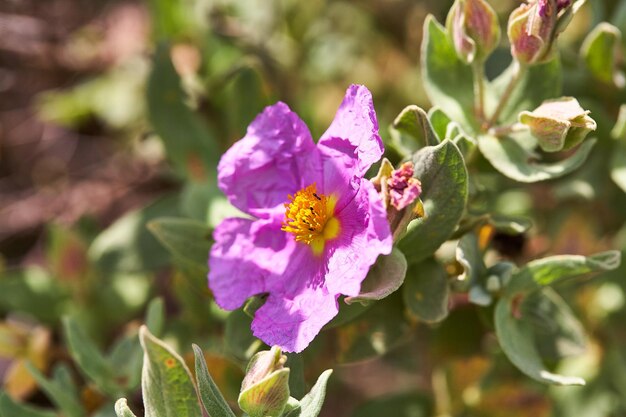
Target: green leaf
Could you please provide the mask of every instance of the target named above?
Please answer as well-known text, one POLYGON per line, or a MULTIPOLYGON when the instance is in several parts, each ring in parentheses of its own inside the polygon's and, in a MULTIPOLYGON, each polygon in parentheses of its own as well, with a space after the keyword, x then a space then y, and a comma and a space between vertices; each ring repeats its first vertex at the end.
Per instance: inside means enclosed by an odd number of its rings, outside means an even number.
POLYGON ((207 268, 207 261, 212 242, 211 232, 207 226, 203 223, 195 220, 180 218, 168 218, 158 218, 148 223, 148 228, 161 243, 177 258, 201 268, 207 268))
POLYGON ((359 295, 352 297, 346 297, 345 302, 349 304, 356 302, 365 302, 382 299, 399 289, 404 281, 407 269, 407 262, 405 257, 401 251, 394 247, 392 253, 388 255, 381 255, 377 260, 370 270, 365 280, 363 281, 359 295))
POLYGON ((86 413, 78 397, 74 387, 68 390, 68 384, 71 377, 68 370, 63 367, 56 367, 53 380, 49 380, 36 368, 28 363, 27 367, 41 389, 47 395, 57 408, 59 408, 66 417, 84 417, 86 413))
POLYGON ((438 107, 432 107, 428 113, 428 117, 430 121, 433 130, 437 136, 440 140, 447 139, 452 139, 448 137, 447 138, 446 134, 448 126, 451 121, 449 117, 445 113, 445 112, 438 107))
POLYGON ((135 272, 151 270, 161 267, 169 263, 168 253, 146 228, 147 223, 156 218, 170 215, 176 215, 178 210, 178 197, 171 196, 162 199, 141 209, 126 214, 97 236, 89 249, 89 256, 100 268, 104 272, 108 274, 120 271, 129 272, 135 272))
POLYGON ((145 321, 146 325, 152 334, 159 337, 163 330, 164 323, 165 319, 165 311, 164 302, 161 297, 157 297, 150 302, 147 308, 145 321))
POLYGON ((232 411, 209 373, 204 356, 203 352, 197 345, 193 345, 195 360, 195 369, 199 394, 205 409, 210 417, 236 417, 232 411))
POLYGON ((58 281, 41 268, 37 267, 28 267, 23 269, 11 270, 0 273, 0 313, 19 312, 29 314, 43 323, 56 325, 66 307, 65 303, 69 298, 69 294, 60 286, 58 281))
MULTIPOLYGON (((626 140, 626 104, 622 104, 620 107, 617 120, 611 132, 611 136, 615 139, 623 141, 626 140)), ((626 11, 626 6, 625 9, 626 11)))
POLYGON ((403 290, 403 298, 409 313, 421 320, 431 323, 438 322, 444 319, 448 314, 448 302, 450 293, 447 274, 442 266, 431 258, 418 264, 410 265, 407 272, 407 276, 403 290))
POLYGON ((524 373, 532 378, 545 383, 560 385, 584 385, 586 381, 577 377, 559 375, 546 370, 536 346, 532 328, 530 321, 516 318, 513 309, 516 303, 514 299, 504 297, 497 303, 495 311, 495 325, 497 338, 504 352, 514 365, 524 373))
POLYGON ((136 417, 135 415, 130 409, 127 404, 127 400, 124 398, 120 398, 115 404, 115 410, 117 417, 136 417))
POLYGON ((458 57, 445 28, 430 14, 425 20, 421 54, 421 65, 423 85, 427 94, 433 105, 445 109, 447 115, 453 120, 459 123, 470 132, 476 132, 478 128, 473 109, 474 104, 473 81, 473 75, 470 67, 464 64, 458 57))
POLYGON ((432 401, 428 396, 414 392, 408 392, 371 400, 360 406, 352 413, 352 417, 379 417, 383 416, 404 417, 428 417, 434 415, 432 401))
POLYGON ((561 161, 552 163, 540 163, 535 161, 535 155, 513 137, 498 138, 490 135, 480 135, 477 140, 481 152, 494 168, 504 175, 519 182, 530 183, 557 178, 570 173, 582 165, 587 158, 596 141, 595 139, 589 139, 582 143, 574 154, 561 161))
POLYGON ((581 54, 584 58, 586 64, 593 77, 605 83, 614 85, 620 88, 624 86, 624 74, 618 70, 618 58, 620 54, 621 46, 621 32, 617 27, 605 22, 601 22, 588 34, 583 43, 581 49, 581 54))
MULTIPOLYGON (((498 120, 501 125, 516 123, 520 111, 536 109, 544 100, 560 96, 562 89, 562 66, 558 57, 548 62, 528 67, 520 76, 500 114, 498 120)), ((492 114, 497 104, 515 75, 516 71, 514 61, 487 89, 487 114, 492 114)))
POLYGON ((202 179, 214 173, 221 153, 213 134, 201 118, 187 106, 187 96, 181 85, 181 81, 171 61, 169 47, 161 44, 156 50, 153 61, 153 67, 148 80, 147 89, 148 118, 155 131, 162 140, 164 144, 168 155, 178 172, 197 179, 202 179))
POLYGON ((0 392, 0 416, 7 417, 58 417, 58 414, 52 411, 37 408, 24 404, 17 403, 8 395, 6 393, 0 392))
POLYGON ((79 370, 85 375, 87 379, 93 381, 100 390, 114 398, 122 394, 123 390, 115 381, 115 373, 111 365, 105 358, 93 342, 71 317, 65 317, 63 323, 66 340, 69 351, 72 357, 78 366, 79 370))
POLYGON ((551 287, 547 287, 531 294, 523 300, 521 308, 522 317, 531 322, 534 331, 535 343, 541 356, 553 360, 583 354, 586 348, 587 342, 583 326, 563 299, 551 287))
POLYGON ((230 313, 226 320, 224 332, 224 342, 226 350, 231 354, 239 359, 248 360, 254 353, 260 342, 253 335, 251 331, 251 324, 252 320, 241 308, 230 313))
POLYGON ((304 363, 303 358, 301 354, 291 353, 286 353, 287 359, 288 357, 286 366, 288 366, 291 371, 290 374, 289 386, 290 390, 290 395, 297 397, 302 397, 305 393, 306 385, 304 377, 304 363))
POLYGON ((430 256, 444 242, 451 236, 464 211, 468 193, 468 175, 462 155, 456 146, 450 140, 445 140, 440 144, 434 147, 426 147, 416 153, 413 158, 415 169, 414 176, 422 182, 422 199, 426 215, 410 223, 406 234, 400 241, 398 245, 400 249, 405 255, 409 264, 418 262, 430 256))
POLYGON ((330 330, 323 331, 316 339, 318 348, 327 352, 333 352, 335 363, 352 363, 378 357, 386 353, 408 339, 409 333, 409 327, 404 319, 405 313, 400 291, 396 291, 385 299, 371 302, 367 307, 358 303, 351 305, 342 305, 342 310, 345 306, 349 309, 356 307, 369 312, 349 321, 341 323, 334 323, 330 330))
POLYGON ((467 233, 460 239, 456 249, 456 260, 463 268, 463 274, 458 278, 462 281, 466 282, 469 287, 469 299, 472 303, 483 306, 491 305, 492 297, 484 285, 483 279, 487 271, 487 268, 483 260, 483 255, 480 251, 477 238, 474 233, 467 233))
POLYGON ((284 417, 317 417, 321 411, 325 398, 328 380, 333 371, 330 369, 323 372, 319 377, 317 381, 309 393, 302 398, 300 402, 300 408, 296 408, 285 415, 284 417))
POLYGON ((400 147, 405 149, 408 153, 412 153, 425 146, 434 146, 439 145, 440 141, 431 124, 427 114, 423 109, 415 105, 411 105, 403 109, 393 122, 392 127, 398 134, 400 143, 400 147))
POLYGON ((189 371, 181 357, 162 341, 153 336, 146 327, 142 326, 139 333, 140 341, 144 351, 144 361, 142 373, 142 393, 144 401, 145 417, 202 417, 202 412, 199 405, 195 388, 189 371))
POLYGON ((616 144, 616 148, 611 159, 611 170, 610 175, 614 182, 626 193, 626 142, 621 142, 616 144))
POLYGON ((621 252, 613 250, 599 253, 587 257, 580 255, 560 255, 548 257, 530 262, 523 268, 514 274, 509 284, 505 289, 505 296, 512 297, 518 294, 530 292, 566 279, 591 273, 608 271, 616 269, 620 265, 621 259, 621 252))

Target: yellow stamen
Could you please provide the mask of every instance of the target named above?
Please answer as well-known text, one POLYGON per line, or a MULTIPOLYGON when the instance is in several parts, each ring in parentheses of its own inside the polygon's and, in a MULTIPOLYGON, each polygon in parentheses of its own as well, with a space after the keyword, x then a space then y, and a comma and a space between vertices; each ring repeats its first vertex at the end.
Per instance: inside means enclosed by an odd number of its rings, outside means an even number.
POLYGON ((318 194, 315 182, 307 187, 303 188, 294 195, 289 195, 288 198, 290 202, 285 204, 286 212, 282 230, 294 234, 297 242, 303 242, 311 246, 314 253, 318 255, 322 253, 326 242, 337 237, 339 233, 340 225, 338 220, 334 215, 337 199, 334 195, 327 196, 323 194, 318 194))

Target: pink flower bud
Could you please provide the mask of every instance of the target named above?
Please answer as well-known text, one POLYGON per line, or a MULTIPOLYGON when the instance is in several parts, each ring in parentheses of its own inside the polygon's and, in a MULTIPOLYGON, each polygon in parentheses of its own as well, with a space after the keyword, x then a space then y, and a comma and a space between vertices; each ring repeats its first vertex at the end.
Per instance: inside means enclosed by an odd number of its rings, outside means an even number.
POLYGON ((484 0, 456 0, 448 15, 446 24, 448 32, 453 42, 456 51, 459 57, 466 63, 471 63, 476 59, 483 61, 491 54, 498 44, 500 37, 500 29, 497 16, 495 12, 489 4, 484 0))

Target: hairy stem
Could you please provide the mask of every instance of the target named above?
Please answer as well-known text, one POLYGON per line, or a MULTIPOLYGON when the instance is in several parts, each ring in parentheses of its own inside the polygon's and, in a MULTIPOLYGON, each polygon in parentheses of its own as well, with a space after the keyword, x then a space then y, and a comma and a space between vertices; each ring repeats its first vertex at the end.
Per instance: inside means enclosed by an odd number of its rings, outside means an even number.
POLYGON ((475 60, 472 65, 473 75, 474 97, 474 105, 475 115, 478 121, 480 126, 482 126, 485 120, 484 105, 484 69, 483 62, 479 60, 475 60))
POLYGON ((495 124, 496 124, 501 113, 508 102, 510 98, 513 91, 518 84, 521 79, 523 74, 525 73, 526 67, 519 64, 519 62, 515 61, 515 65, 513 69, 513 75, 503 94, 502 95, 494 112, 487 124, 487 129, 495 124))

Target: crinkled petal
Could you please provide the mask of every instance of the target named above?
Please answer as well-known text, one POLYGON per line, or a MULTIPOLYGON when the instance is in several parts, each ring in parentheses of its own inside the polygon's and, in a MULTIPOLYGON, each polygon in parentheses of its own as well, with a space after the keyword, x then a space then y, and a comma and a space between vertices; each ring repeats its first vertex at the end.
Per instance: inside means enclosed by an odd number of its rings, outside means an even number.
POLYGON ((292 298, 285 298, 278 294, 270 293, 266 302, 256 313, 252 325, 253 334, 267 344, 280 346, 286 352, 300 352, 306 348, 323 327, 327 323, 338 313, 337 296, 331 293, 323 286, 307 286, 292 298))
POLYGON ((305 124, 286 104, 280 102, 266 108, 250 125, 244 138, 235 143, 221 158, 218 168, 218 184, 233 205, 244 212, 258 216, 267 209, 273 208, 287 201, 287 196, 316 181, 319 176, 320 165, 317 149, 305 124))
POLYGON ((383 143, 379 135, 379 128, 371 94, 365 86, 359 85, 352 85, 347 89, 344 99, 339 108, 332 123, 328 129, 322 136, 318 144, 320 148, 327 146, 333 148, 337 145, 341 146, 340 152, 344 152, 345 146, 342 142, 333 140, 333 138, 340 138, 348 141, 355 148, 353 157, 357 159, 355 174, 362 177, 373 163, 377 162, 381 157, 384 151, 383 143))
POLYGON ((332 245, 327 262, 327 270, 325 278, 326 285, 330 293, 341 294, 348 296, 358 296, 362 282, 379 255, 391 253, 393 243, 390 228, 387 220, 386 213, 379 195, 370 181, 362 180, 360 190, 355 197, 342 211, 337 214, 340 224, 341 231, 338 239, 328 243, 332 245))
POLYGON ((284 274, 296 245, 293 239, 286 233, 280 230, 281 224, 272 218, 253 221, 249 219, 235 218, 229 218, 220 223, 213 233, 215 241, 212 247, 209 259, 209 273, 208 277, 209 285, 219 306, 225 309, 231 310, 241 307, 248 297, 258 294, 268 292, 269 283, 275 281, 284 274))

